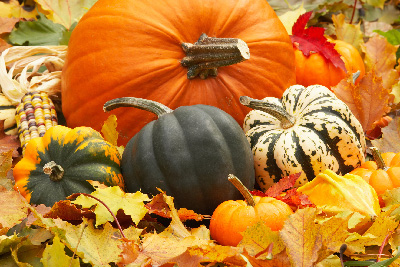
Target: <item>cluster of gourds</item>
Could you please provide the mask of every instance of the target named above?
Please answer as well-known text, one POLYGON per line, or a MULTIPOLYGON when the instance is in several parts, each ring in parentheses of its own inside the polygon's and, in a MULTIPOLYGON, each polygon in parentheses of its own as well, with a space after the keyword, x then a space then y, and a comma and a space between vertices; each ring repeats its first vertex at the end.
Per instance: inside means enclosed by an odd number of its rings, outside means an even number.
MULTIPOLYGON (((235 245, 241 240, 240 232, 261 218, 280 218, 269 226, 278 231, 292 211, 286 203, 272 198, 246 197, 247 202, 240 202, 241 192, 231 185, 226 177, 233 176, 238 178, 242 187, 252 189, 258 185, 263 191, 287 175, 302 172, 296 186, 303 186, 326 170, 333 171, 328 176, 347 174, 360 166, 369 170, 378 168, 366 164, 364 156, 366 147, 363 129, 346 104, 337 98, 328 88, 321 85, 303 86, 301 76, 327 77, 323 74, 313 75, 300 73, 301 68, 322 70, 329 65, 316 68, 308 65, 299 53, 295 53, 288 34, 267 1, 219 0, 165 0, 162 4, 151 0, 127 1, 99 0, 84 16, 73 31, 62 78, 62 110, 68 126, 53 126, 42 135, 27 142, 23 158, 14 168, 15 187, 32 203, 50 206, 76 192, 89 192, 94 189, 86 180, 97 180, 110 186, 117 185, 129 192, 141 191, 153 195, 158 193, 157 187, 172 195, 178 208, 184 207, 203 214, 214 214, 210 226, 212 237, 222 244, 235 245), (105 141, 98 132, 110 112, 118 117, 119 145, 125 145, 124 154, 120 155, 116 147, 105 141), (244 221, 242 215, 250 210, 252 215, 244 221)), ((339 53, 345 57, 346 45, 337 41, 339 53)), ((344 78, 345 72, 338 71, 332 81, 344 78)), ((375 174, 363 174, 366 180, 372 181, 375 174)), ((348 59, 345 66, 350 66, 354 59, 348 59)), ((395 156, 392 166, 400 164, 395 156)), ((400 182, 393 180, 393 186, 398 186, 400 182)), ((395 171, 384 170, 390 176, 395 171)))

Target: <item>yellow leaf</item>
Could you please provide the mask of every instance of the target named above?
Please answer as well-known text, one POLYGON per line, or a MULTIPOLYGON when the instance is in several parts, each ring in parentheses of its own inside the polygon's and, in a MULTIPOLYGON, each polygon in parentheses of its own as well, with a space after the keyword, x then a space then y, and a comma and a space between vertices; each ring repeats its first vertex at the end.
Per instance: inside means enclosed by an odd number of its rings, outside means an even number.
POLYGON ((68 1, 60 0, 36 0, 37 4, 39 4, 42 10, 46 13, 46 17, 54 22, 62 25, 69 30, 74 23, 79 21, 82 16, 86 13, 97 0, 72 0, 68 1))
POLYGON ((29 205, 26 201, 18 192, 14 191, 7 191, 4 187, 0 187, 0 233, 3 227, 5 229, 10 228, 19 223, 28 216, 28 206, 29 205))
POLYGON ((279 16, 279 20, 280 19, 289 35, 292 35, 292 28, 295 22, 296 22, 300 15, 306 13, 306 9, 303 7, 303 3, 302 2, 301 6, 294 10, 289 11, 279 16))
MULTIPOLYGON (((97 188, 91 195, 103 201, 110 209, 116 216, 119 209, 123 210, 125 214, 131 216, 132 220, 136 224, 142 219, 147 212, 147 210, 144 205, 143 201, 150 201, 147 195, 140 192, 132 193, 127 193, 123 192, 121 188, 117 186, 102 188, 97 188)), ((92 198, 88 197, 84 195, 79 195, 74 201, 70 201, 74 204, 80 205, 84 208, 89 208, 95 205, 94 211, 96 215, 96 226, 100 225, 105 223, 114 221, 113 217, 104 205, 103 205, 96 200, 92 198)))
POLYGON ((112 144, 112 145, 116 146, 117 144, 118 137, 118 133, 116 129, 117 125, 117 117, 113 114, 111 115, 110 115, 104 123, 102 127, 101 132, 105 140, 112 144))
MULTIPOLYGON (((285 246, 279 235, 279 232, 273 231, 261 221, 248 227, 243 234, 243 238, 240 242, 237 247, 245 249, 249 254, 249 255, 253 256, 261 252, 266 249, 272 242, 273 246, 272 253, 274 256, 284 250, 285 246)), ((258 259, 264 259, 268 256, 266 252, 258 257, 258 259)))
POLYGON ((51 245, 47 244, 42 257, 41 261, 44 267, 51 267, 55 266, 60 267, 79 267, 80 263, 79 258, 73 258, 65 254, 65 249, 64 251, 65 246, 64 244, 60 242, 60 238, 56 234, 51 245))
POLYGON ((9 18, 15 18, 34 19, 38 14, 37 10, 36 8, 31 11, 27 11, 24 7, 23 5, 20 5, 18 0, 11 0, 9 1, 0 1, 0 17, 9 18))
POLYGON ((336 35, 338 40, 341 40, 351 44, 352 45, 360 52, 361 52, 361 45, 363 42, 363 34, 360 28, 360 24, 349 24, 345 22, 345 15, 343 14, 340 14, 336 15, 332 15, 332 18, 335 28, 336 35))

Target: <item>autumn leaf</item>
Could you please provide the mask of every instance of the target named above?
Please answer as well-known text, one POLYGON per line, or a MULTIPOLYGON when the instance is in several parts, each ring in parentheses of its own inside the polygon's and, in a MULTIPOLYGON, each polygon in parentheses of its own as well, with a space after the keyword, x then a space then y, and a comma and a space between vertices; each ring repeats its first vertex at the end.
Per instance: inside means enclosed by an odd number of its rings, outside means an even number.
POLYGON ((13 29, 18 21, 20 21, 20 19, 19 18, 1 17, 0 15, 0 35, 6 33, 10 33, 13 29))
POLYGON ((400 152, 400 117, 395 117, 386 127, 382 128, 382 137, 379 139, 371 140, 372 145, 378 148, 382 153, 389 152, 396 152, 394 153, 400 152))
POLYGON ((69 256, 65 254, 65 249, 64 251, 65 246, 64 244, 60 242, 60 239, 57 234, 53 239, 52 244, 47 244, 42 257, 40 261, 43 265, 45 267, 51 267, 55 266, 60 267, 79 267, 80 263, 79 258, 74 258, 69 256))
POLYGON ((289 35, 292 35, 292 28, 294 24, 300 15, 306 13, 306 9, 303 7, 303 3, 301 6, 294 10, 287 11, 287 12, 279 16, 279 18, 284 26, 289 35))
POLYGON ((338 98, 347 104, 352 112, 361 124, 365 132, 372 129, 374 122, 378 120, 390 110, 389 105, 393 100, 394 96, 390 94, 390 90, 384 88, 381 77, 377 76, 375 70, 372 70, 366 73, 364 77, 360 80, 359 84, 355 85, 350 77, 339 82, 338 85, 331 87, 332 90, 338 98))
POLYGON ((278 254, 285 249, 285 245, 281 239, 278 231, 273 231, 261 221, 249 227, 243 232, 243 238, 240 242, 237 247, 245 249, 249 255, 253 256, 257 255, 256 259, 266 259, 267 256, 266 253, 262 254, 259 253, 265 251, 270 244, 273 244, 272 253, 274 255, 278 254))
POLYGON ((13 188, 13 184, 11 180, 8 176, 8 174, 11 170, 13 160, 12 158, 13 150, 11 150, 7 152, 0 152, 0 186, 4 187, 8 190, 12 190, 13 188))
POLYGON ((4 229, 10 228, 19 223, 25 218, 27 217, 28 213, 28 204, 24 198, 16 191, 8 191, 3 187, 0 186, 0 232, 4 229))
POLYGON ((72 0, 68 1, 58 0, 36 0, 37 4, 46 12, 46 17, 56 23, 63 25, 66 29, 70 29, 73 24, 79 21, 82 16, 86 13, 97 0, 72 0))
POLYGON ((84 209, 80 208, 79 209, 77 205, 73 205, 70 200, 61 200, 63 201, 56 202, 46 214, 44 214, 45 219, 46 218, 59 218, 63 220, 71 222, 74 221, 82 221, 83 217, 90 219, 95 219, 96 217, 95 213, 92 211, 88 209, 84 209))
POLYGON ((300 209, 296 212, 288 217, 284 224, 284 228, 280 231, 280 235, 286 246, 286 250, 293 267, 302 266, 312 266, 318 261, 318 253, 322 247, 322 238, 319 232, 319 227, 314 223, 318 211, 314 208, 306 208, 304 209, 300 209))
POLYGON ((28 8, 30 7, 24 5, 23 3, 21 6, 18 0, 10 0, 8 1, 0 1, 0 17, 7 18, 15 18, 34 19, 38 14, 37 9, 35 8, 28 8))
POLYGON ((354 24, 346 23, 345 20, 345 15, 343 14, 340 14, 336 15, 332 15, 332 19, 333 23, 334 23, 336 36, 338 40, 341 40, 346 42, 352 45, 360 52, 361 52, 361 44, 363 44, 363 34, 360 29, 360 24, 354 24))
MULTIPOLYGON (((135 193, 127 193, 123 192, 121 188, 117 186, 102 188, 98 188, 93 192, 90 195, 95 197, 103 201, 114 214, 117 214, 118 210, 122 209, 126 215, 131 216, 133 222, 136 224, 142 219, 147 212, 143 202, 150 201, 147 195, 142 193, 139 191, 135 193)), ((107 208, 96 200, 85 195, 81 194, 71 203, 79 205, 85 208, 90 208, 95 205, 94 211, 96 215, 96 226, 103 224, 107 222, 113 222, 114 218, 107 209, 107 208)))
POLYGON ((5 253, 10 251, 10 249, 22 241, 23 237, 19 236, 15 233, 13 233, 13 234, 9 236, 5 235, 0 235, 0 255, 5 254, 5 253))
POLYGON ((362 47, 365 54, 365 64, 367 71, 373 69, 376 71, 376 75, 381 77, 383 82, 383 87, 387 89, 391 89, 399 80, 399 74, 394 68, 397 63, 396 60, 396 55, 397 47, 389 43, 386 38, 376 35, 368 40, 362 47))
POLYGON ((311 11, 301 15, 293 26, 291 38, 294 47, 298 48, 305 56, 309 56, 313 53, 318 53, 322 55, 326 60, 331 62, 336 67, 340 68, 346 72, 347 72, 344 62, 341 58, 340 54, 334 49, 335 44, 331 43, 324 35, 325 29, 321 27, 312 27, 306 28, 306 25, 312 14, 311 11))
POLYGON ((0 153, 3 152, 7 152, 11 150, 13 151, 12 156, 14 157, 18 157, 19 155, 19 153, 17 149, 21 146, 18 136, 12 135, 6 135, 4 132, 4 120, 0 120, 0 153))
POLYGON ((300 177, 301 173, 300 171, 300 173, 292 174, 288 176, 281 179, 271 187, 265 192, 266 196, 272 197, 276 197, 281 195, 284 191, 288 189, 293 188, 298 178, 300 177))
POLYGON ((102 135, 105 140, 115 146, 117 145, 118 135, 118 133, 116 129, 117 125, 117 117, 113 114, 111 115, 110 115, 104 123, 101 130, 102 135))

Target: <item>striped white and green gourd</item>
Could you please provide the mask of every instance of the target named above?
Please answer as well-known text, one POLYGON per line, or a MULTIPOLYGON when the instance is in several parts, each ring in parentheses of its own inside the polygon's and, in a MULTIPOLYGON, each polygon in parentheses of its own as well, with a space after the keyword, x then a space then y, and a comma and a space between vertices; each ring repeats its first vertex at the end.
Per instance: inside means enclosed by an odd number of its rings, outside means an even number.
POLYGON ((5 134, 10 135, 17 135, 18 132, 17 129, 16 121, 15 116, 16 110, 16 106, 11 103, 10 101, 4 94, 0 93, 0 120, 4 120, 4 130, 5 134))
POLYGON ((264 191, 283 177, 301 172, 301 176, 297 181, 296 186, 303 185, 325 169, 329 169, 339 174, 346 174, 365 161, 365 155, 366 143, 363 129, 360 123, 352 113, 347 105, 339 99, 326 87, 319 85, 310 86, 306 88, 300 85, 295 85, 288 88, 284 93, 281 99, 268 97, 261 100, 257 100, 244 96, 240 99, 242 104, 254 109, 248 113, 245 118, 243 127, 251 146, 254 158, 257 182, 264 191))

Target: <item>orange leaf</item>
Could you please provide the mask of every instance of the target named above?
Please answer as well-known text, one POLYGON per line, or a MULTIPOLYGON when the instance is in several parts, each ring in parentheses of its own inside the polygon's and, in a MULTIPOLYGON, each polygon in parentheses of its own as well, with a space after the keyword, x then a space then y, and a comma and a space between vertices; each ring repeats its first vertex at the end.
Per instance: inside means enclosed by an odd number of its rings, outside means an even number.
POLYGON ((351 78, 344 79, 337 85, 332 87, 333 91, 338 98, 347 104, 354 115, 360 122, 365 132, 373 128, 373 123, 381 118, 390 110, 389 103, 393 103, 394 96, 390 94, 390 90, 383 88, 382 78, 376 75, 376 70, 372 69, 368 72, 367 72, 358 85, 354 85, 351 81, 351 78))

